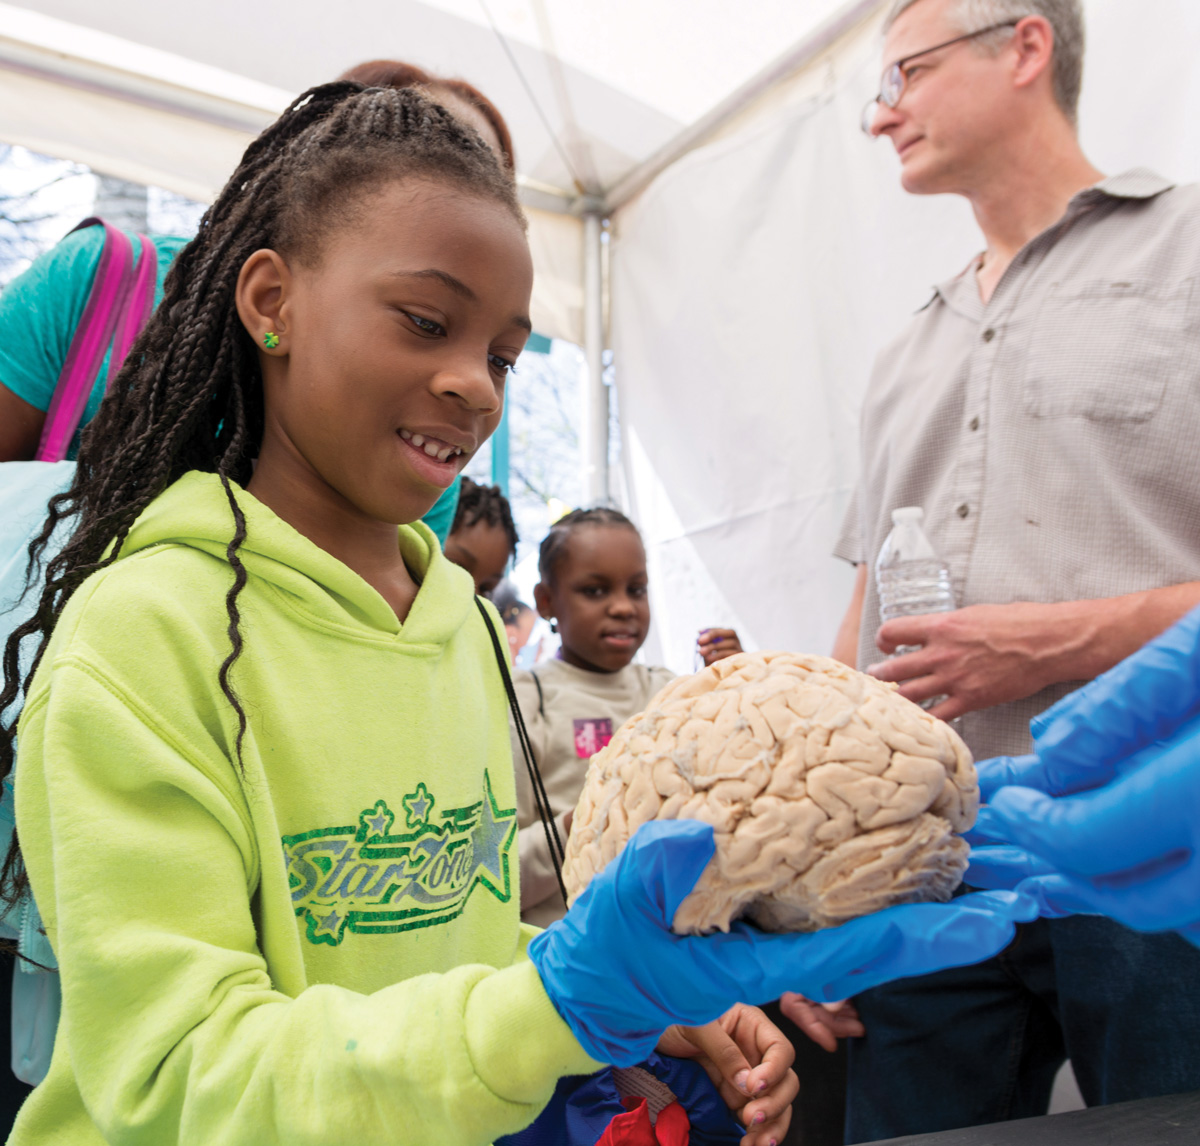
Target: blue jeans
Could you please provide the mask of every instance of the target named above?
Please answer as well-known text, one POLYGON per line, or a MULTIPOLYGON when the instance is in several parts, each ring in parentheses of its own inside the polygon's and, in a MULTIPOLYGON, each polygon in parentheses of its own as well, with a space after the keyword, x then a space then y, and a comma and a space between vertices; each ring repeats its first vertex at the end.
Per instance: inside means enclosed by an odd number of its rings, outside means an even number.
POLYGON ((1046 1114, 1056 1071, 1069 1056, 1085 1101, 1092 1106, 1200 1089, 1200 950, 1173 934, 1142 935, 1100 917, 1079 916, 1021 926, 1013 943, 998 956, 978 965, 895 982, 862 994, 855 1000, 867 1034, 850 1042, 846 1143, 859 1143, 1046 1114))

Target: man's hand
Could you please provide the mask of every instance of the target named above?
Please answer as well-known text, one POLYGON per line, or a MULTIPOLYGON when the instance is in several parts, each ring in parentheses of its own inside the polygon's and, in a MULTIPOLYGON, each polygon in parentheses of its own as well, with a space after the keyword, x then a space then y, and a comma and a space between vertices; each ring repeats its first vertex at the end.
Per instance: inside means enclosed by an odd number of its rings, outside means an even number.
POLYGON ((671 1026, 658 1042, 658 1052, 675 1058, 697 1058, 729 1107, 748 1129, 741 1146, 771 1146, 783 1140, 791 1120, 791 1105, 799 1090, 799 1081, 791 1068, 795 1051, 785 1035, 757 1008, 738 1003, 718 1020, 701 1027, 671 1026))
POLYGON ((786 992, 780 999, 781 1012, 798 1026, 810 1040, 832 1054, 837 1050, 837 1039, 849 1037, 862 1037, 866 1032, 853 1003, 848 1000, 824 1004, 814 1002, 795 992, 786 992))
POLYGON ((1200 601, 1200 582, 1190 582, 1117 597, 1047 604, 1021 602, 1005 605, 974 605, 951 612, 894 619, 881 626, 875 641, 888 656, 901 646, 922 645, 921 650, 870 666, 867 670, 881 680, 901 682, 901 695, 918 703, 940 695, 948 698, 930 711, 940 719, 951 720, 972 711, 1025 698, 1054 683, 1091 680, 1123 660, 1173 624, 1200 601))
POLYGON ((1092 633, 1080 606, 1092 606, 1098 602, 1073 602, 1060 605, 1025 603, 969 606, 952 612, 900 618, 885 623, 878 631, 876 644, 889 656, 898 646, 921 645, 921 650, 870 666, 867 671, 881 680, 901 682, 900 694, 917 703, 939 696, 947 697, 930 712, 947 722, 969 712, 1028 697, 1057 680, 1077 678, 1059 676, 1061 666, 1092 633))
POLYGON ((712 628, 701 631, 696 645, 707 667, 719 660, 743 651, 736 630, 721 628, 712 628))

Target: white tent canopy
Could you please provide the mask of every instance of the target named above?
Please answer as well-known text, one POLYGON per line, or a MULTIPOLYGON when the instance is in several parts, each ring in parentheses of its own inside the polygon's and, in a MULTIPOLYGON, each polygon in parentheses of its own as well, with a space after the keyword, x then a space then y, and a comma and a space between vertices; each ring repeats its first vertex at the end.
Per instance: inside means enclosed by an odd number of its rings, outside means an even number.
POLYGON ((79 0, 41 0, 33 5, 0 4, 0 139, 87 164, 103 172, 207 200, 221 187, 247 142, 299 92, 369 58, 400 58, 440 75, 465 77, 480 86, 503 111, 513 132, 538 272, 535 318, 542 333, 585 342, 583 232, 579 218, 587 208, 603 209, 606 191, 620 186, 774 57, 840 7, 843 0, 758 0, 756 18, 730 27, 721 0, 693 0, 683 14, 682 0, 615 0, 594 6, 561 0, 366 0, 336 10, 317 0, 272 0, 251 4, 214 0, 198 10, 177 0, 132 0, 101 6, 79 0))
MULTIPOLYGON (((856 466, 856 412, 873 356, 937 282, 962 266, 980 242, 969 215, 956 200, 914 200, 899 191, 891 149, 861 138, 856 115, 878 82, 878 23, 887 0, 757 0, 735 9, 723 0, 371 0, 336 7, 311 0, 211 0, 199 7, 172 0, 39 0, 26 4, 0 3, 0 139, 203 199, 216 192, 250 138, 299 91, 367 58, 392 57, 473 82, 500 106, 513 130, 537 273, 533 318, 540 332, 585 344, 592 373, 585 451, 593 494, 605 486, 606 395, 598 380, 601 349, 614 349, 625 455, 611 485, 634 509, 648 536, 657 588, 655 654, 676 668, 688 668, 694 629, 706 624, 736 623, 749 643, 827 650, 847 595, 845 574, 828 555, 856 466), (609 219, 611 260, 602 259, 601 219, 609 219), (611 325, 600 311, 605 292, 611 297, 611 325)), ((1194 92, 1200 16, 1189 0, 1086 0, 1090 40, 1082 124, 1085 147, 1106 170, 1147 163, 1178 179, 1200 176, 1200 93, 1194 92)))

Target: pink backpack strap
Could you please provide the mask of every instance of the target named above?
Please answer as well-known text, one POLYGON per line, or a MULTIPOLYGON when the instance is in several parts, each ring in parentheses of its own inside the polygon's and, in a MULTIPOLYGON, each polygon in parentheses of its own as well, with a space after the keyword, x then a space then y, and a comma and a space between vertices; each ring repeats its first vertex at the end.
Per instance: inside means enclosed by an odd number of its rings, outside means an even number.
POLYGON ((90 217, 75 229, 98 224, 105 228, 105 241, 93 284, 72 341, 46 416, 35 460, 56 462, 64 459, 81 421, 100 365, 113 337, 121 307, 133 287, 133 246, 126 235, 102 220, 90 217))
POLYGON ((128 297, 120 308, 106 382, 107 387, 110 391, 114 380, 121 368, 136 338, 148 320, 153 308, 157 279, 157 252, 152 242, 144 235, 139 233, 136 237, 140 247, 140 256, 128 297))

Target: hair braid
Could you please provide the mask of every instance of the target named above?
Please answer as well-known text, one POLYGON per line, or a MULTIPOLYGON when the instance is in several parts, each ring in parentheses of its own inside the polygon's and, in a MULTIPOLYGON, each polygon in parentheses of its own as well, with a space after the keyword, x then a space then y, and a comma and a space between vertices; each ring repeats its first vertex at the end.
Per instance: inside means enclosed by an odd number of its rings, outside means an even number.
POLYGON ((565 556, 570 538, 575 530, 587 526, 603 526, 631 529, 640 539, 640 532, 629 518, 617 510, 609 507, 600 506, 571 511, 555 523, 540 544, 538 566, 540 578, 545 584, 552 584, 558 567, 565 556))
POLYGON ((498 485, 486 486, 465 477, 461 481, 460 495, 450 533, 454 533, 461 528, 468 527, 482 521, 491 526, 502 530, 507 538, 510 554, 515 556, 519 542, 519 537, 513 518, 510 504, 498 485))
MULTIPOLYGON (((27 582, 32 586, 51 538, 59 526, 73 528, 69 541, 48 563, 34 615, 14 630, 3 649, 4 684, 0 694, 0 780, 10 775, 15 755, 15 724, 3 718, 30 683, 63 608, 86 577, 116 561, 135 522, 154 498, 190 469, 217 474, 229 503, 234 528, 225 554, 235 577, 225 599, 231 650, 217 671, 219 686, 237 715, 238 731, 232 752, 239 760, 248 720, 231 681, 232 671, 244 648, 238 599, 248 577, 238 553, 248 534, 235 485, 247 482, 265 425, 259 353, 236 314, 235 291, 241 268, 252 252, 266 247, 300 260, 317 258, 327 232, 354 215, 362 197, 389 180, 408 177, 432 178, 505 205, 523 222, 512 179, 477 133, 417 91, 373 88, 345 81, 318 86, 303 94, 247 148, 237 169, 201 220, 196 237, 180 251, 166 278, 163 300, 133 346, 98 413, 83 434, 72 486, 50 500, 47 519, 28 551, 27 582), (22 674, 20 651, 26 639, 35 643, 31 667, 22 674)), ((0 872, 0 898, 14 903, 27 884, 16 837, 0 872)))

